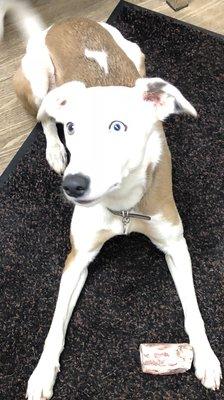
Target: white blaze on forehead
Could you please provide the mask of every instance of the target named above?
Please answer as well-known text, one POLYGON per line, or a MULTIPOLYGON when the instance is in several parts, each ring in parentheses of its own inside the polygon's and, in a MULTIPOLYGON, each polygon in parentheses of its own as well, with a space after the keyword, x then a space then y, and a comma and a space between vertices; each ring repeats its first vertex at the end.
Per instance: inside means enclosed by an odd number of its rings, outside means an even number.
POLYGON ((100 51, 90 50, 86 48, 85 51, 85 55, 87 58, 95 60, 104 71, 106 75, 107 73, 108 75, 108 65, 107 58, 108 56, 106 52, 102 50, 103 51, 100 51))

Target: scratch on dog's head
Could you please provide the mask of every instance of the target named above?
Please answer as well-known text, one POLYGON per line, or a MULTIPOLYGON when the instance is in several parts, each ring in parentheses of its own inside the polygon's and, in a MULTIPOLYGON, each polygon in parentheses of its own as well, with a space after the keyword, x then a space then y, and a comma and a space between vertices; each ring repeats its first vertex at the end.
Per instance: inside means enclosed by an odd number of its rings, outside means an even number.
POLYGON ((111 86, 107 87, 94 87, 86 88, 82 82, 69 82, 53 90, 44 98, 37 116, 41 120, 51 117, 64 125, 66 144, 71 156, 70 161, 63 176, 72 175, 81 175, 89 178, 88 190, 80 197, 85 202, 98 199, 119 188, 123 180, 141 166, 144 159, 147 143, 151 134, 155 129, 155 125, 158 121, 162 121, 171 114, 183 112, 196 116, 196 112, 194 108, 174 86, 158 78, 142 78, 137 80, 134 87, 111 86))

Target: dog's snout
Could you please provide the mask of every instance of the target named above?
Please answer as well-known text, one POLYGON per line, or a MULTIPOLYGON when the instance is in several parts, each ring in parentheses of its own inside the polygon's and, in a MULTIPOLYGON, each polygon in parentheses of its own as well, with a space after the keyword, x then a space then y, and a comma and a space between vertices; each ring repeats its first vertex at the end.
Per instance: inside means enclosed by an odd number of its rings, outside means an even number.
POLYGON ((66 176, 62 184, 62 186, 65 192, 70 196, 77 198, 83 196, 88 189, 89 187, 90 181, 89 177, 86 176, 81 174, 76 174, 74 175, 70 175, 66 176))

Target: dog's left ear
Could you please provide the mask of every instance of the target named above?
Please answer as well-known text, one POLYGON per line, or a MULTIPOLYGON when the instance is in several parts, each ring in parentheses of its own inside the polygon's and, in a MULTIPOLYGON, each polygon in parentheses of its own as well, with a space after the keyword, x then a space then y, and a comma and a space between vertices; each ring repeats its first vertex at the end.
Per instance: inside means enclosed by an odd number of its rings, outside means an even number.
POLYGON ((197 113, 194 107, 190 104, 176 87, 165 81, 159 78, 141 78, 136 81, 136 88, 145 102, 149 102, 149 104, 154 106, 156 113, 157 118, 162 121, 171 114, 174 113, 178 114, 181 113, 187 113, 196 117, 197 113))
POLYGON ((66 114, 71 106, 71 103, 75 101, 80 95, 80 91, 85 88, 85 83, 78 81, 70 81, 50 91, 43 100, 38 111, 37 118, 40 122, 50 117, 54 118, 57 122, 61 122, 63 123, 66 118, 66 114))

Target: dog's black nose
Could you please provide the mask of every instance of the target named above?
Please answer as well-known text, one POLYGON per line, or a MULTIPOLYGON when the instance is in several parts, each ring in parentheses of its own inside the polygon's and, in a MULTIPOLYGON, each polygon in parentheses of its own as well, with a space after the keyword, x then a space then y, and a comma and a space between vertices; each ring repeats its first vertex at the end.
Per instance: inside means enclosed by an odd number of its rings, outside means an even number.
POLYGON ((69 196, 77 198, 77 197, 81 197, 87 191, 89 187, 90 181, 89 177, 85 176, 81 174, 76 174, 74 175, 67 175, 63 181, 62 186, 64 190, 69 196))

